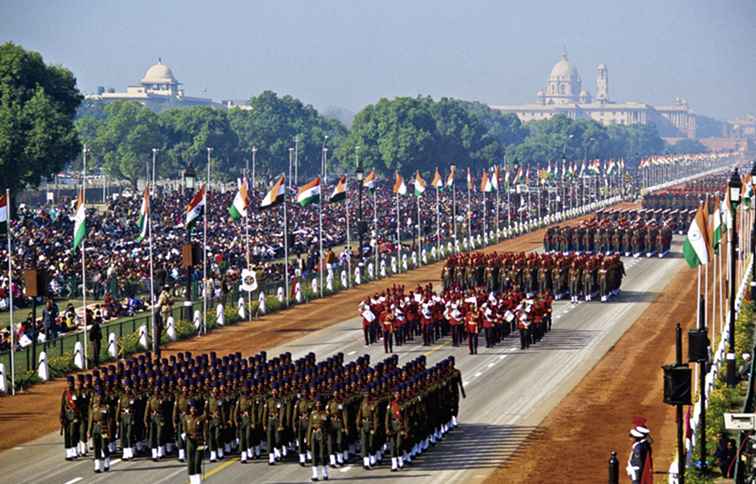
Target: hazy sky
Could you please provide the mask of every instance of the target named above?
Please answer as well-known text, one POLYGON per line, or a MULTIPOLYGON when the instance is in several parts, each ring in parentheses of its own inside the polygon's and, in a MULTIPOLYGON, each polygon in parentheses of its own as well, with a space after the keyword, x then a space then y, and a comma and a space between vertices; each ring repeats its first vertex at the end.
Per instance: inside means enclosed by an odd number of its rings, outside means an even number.
POLYGON ((249 97, 266 89, 293 95, 320 108, 339 106, 355 111, 379 98, 406 95, 451 96, 493 104, 513 104, 533 101, 565 44, 583 79, 583 85, 595 95, 595 65, 605 63, 609 70, 611 99, 670 104, 675 96, 687 98, 694 111, 726 119, 756 110, 756 4, 753 0, 517 1, 440 0, 428 1, 396 0, 207 1, 107 0, 98 1, 2 0, 0 4, 0 41, 9 40, 42 53, 46 61, 63 64, 75 73, 81 90, 92 93, 98 84, 124 90, 127 84, 139 82, 147 68, 161 56, 191 95, 206 95, 215 99, 249 97))

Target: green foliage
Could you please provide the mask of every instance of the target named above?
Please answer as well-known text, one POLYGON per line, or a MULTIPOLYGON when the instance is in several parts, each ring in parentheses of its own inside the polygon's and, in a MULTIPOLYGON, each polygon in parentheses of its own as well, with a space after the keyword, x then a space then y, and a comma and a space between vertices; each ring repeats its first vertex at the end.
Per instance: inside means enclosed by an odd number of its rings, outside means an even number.
POLYGON ((299 100, 287 95, 280 97, 272 91, 265 91, 250 100, 251 110, 233 109, 228 114, 230 123, 239 140, 240 159, 250 160, 252 146, 257 146, 256 169, 258 174, 273 176, 283 172, 288 172, 289 148, 295 147, 295 137, 298 138, 298 158, 300 179, 320 174, 322 149, 325 138, 328 135, 328 147, 338 146, 347 132, 346 128, 337 120, 325 118, 317 112, 313 106, 304 104, 299 100))
POLYGON ((72 353, 66 352, 59 356, 49 357, 48 360, 48 367, 51 379, 59 378, 64 376, 77 370, 76 366, 74 364, 74 358, 72 353))
POLYGON ((72 73, 63 67, 46 65, 39 53, 28 51, 12 43, 0 44, 0 174, 0 188, 9 188, 15 192, 27 186, 36 186, 45 178, 62 169, 66 163, 75 158, 80 149, 79 139, 73 124, 74 115, 82 99, 72 73))
POLYGON ((38 376, 36 370, 28 370, 16 375, 15 380, 15 387, 16 391, 20 391, 32 385, 37 384, 43 382, 38 376))
POLYGON ((707 147, 700 142, 694 139, 684 138, 671 145, 667 147, 666 152, 674 154, 684 154, 703 153, 708 151, 707 147))

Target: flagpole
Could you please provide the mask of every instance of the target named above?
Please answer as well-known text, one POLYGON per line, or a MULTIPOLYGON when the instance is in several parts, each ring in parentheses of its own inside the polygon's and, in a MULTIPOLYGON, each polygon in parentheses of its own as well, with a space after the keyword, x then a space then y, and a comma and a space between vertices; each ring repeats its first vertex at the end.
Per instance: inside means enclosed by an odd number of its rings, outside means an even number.
MULTIPOLYGON (((150 283, 150 319, 151 323, 150 332, 152 333, 153 349, 157 350, 160 336, 157 332, 157 328, 155 318, 154 278, 153 255, 153 247, 151 223, 151 190, 156 188, 150 182, 149 163, 147 166, 147 189, 146 189, 148 200, 146 218, 148 233, 149 259, 150 283)), ((154 180, 155 173, 154 173, 156 149, 153 149, 153 167, 152 180, 154 180)))
MULTIPOLYGON (((289 287, 288 264, 288 230, 287 207, 288 200, 287 199, 287 190, 285 186, 286 185, 285 180, 282 185, 284 188, 283 199, 284 243, 284 273, 283 277, 285 293, 285 304, 288 308, 289 302, 289 287)), ((289 149, 291 155, 291 148, 290 150, 289 149)))
MULTIPOLYGON (((318 267, 319 279, 319 294, 322 299, 323 296, 324 275, 325 263, 324 258, 323 233, 323 215, 322 211, 323 199, 323 191, 326 187, 326 183, 325 179, 327 158, 327 148, 324 141, 322 152, 321 175, 323 176, 322 185, 320 188, 320 200, 318 209, 319 213, 319 263, 318 267)), ((327 140, 327 135, 325 139, 327 140)))
MULTIPOLYGON (((246 258, 248 271, 252 271, 251 264, 250 238, 249 236, 249 212, 251 209, 251 203, 247 202, 246 215, 243 219, 245 231, 246 258)), ((252 306, 252 291, 247 291, 247 308, 246 315, 248 320, 252 319, 252 314, 251 310, 252 306)), ((250 200, 250 192, 249 194, 250 187, 248 178, 249 174, 248 168, 245 172, 245 178, 243 181, 247 186, 247 199, 250 200)), ((254 193, 254 182, 252 185, 252 193, 254 193)))
POLYGON ((507 221, 508 229, 511 230, 511 218, 512 214, 511 207, 511 188, 508 180, 507 185, 507 221))
POLYGON ((352 278, 351 267, 352 251, 351 244, 349 204, 349 197, 347 191, 347 195, 345 201, 346 224, 347 246, 348 255, 347 258, 347 270, 348 274, 347 281, 347 287, 351 287, 351 276, 352 278))
POLYGON ((379 273, 379 252, 380 248, 379 241, 380 240, 377 222, 377 186, 375 186, 376 181, 373 179, 373 195, 374 209, 373 218, 375 237, 374 257, 375 257, 374 272, 374 276, 377 280, 379 273))
POLYGON ((495 210, 496 216, 496 241, 499 242, 500 240, 500 197, 499 172, 497 168, 494 175, 496 178, 496 212, 495 210))
POLYGON ((397 245, 397 266, 398 270, 401 270, 401 250, 400 227, 400 219, 399 196, 398 191, 395 195, 396 199, 396 219, 397 223, 396 227, 397 245))
POLYGON ((210 180, 211 156, 213 149, 212 147, 207 147, 207 181, 205 195, 205 202, 203 208, 203 275, 203 333, 207 335, 207 317, 208 295, 207 264, 207 238, 208 218, 207 209, 209 202, 210 180))
POLYGON ((453 233, 454 245, 453 249, 456 253, 457 249, 457 235, 456 212, 456 187, 453 178, 452 179, 451 189, 452 193, 452 221, 453 233))
POLYGON ((440 239, 441 235, 440 222, 440 187, 436 186, 436 208, 437 230, 436 245, 437 257, 440 257, 440 239))
POLYGON ((422 249, 422 233, 420 223, 420 200, 421 196, 416 196, 417 218, 417 241, 418 245, 416 249, 416 255, 419 259, 422 249))
POLYGON ((8 258, 8 276, 9 284, 8 288, 9 296, 10 336, 11 340, 10 357, 11 395, 15 395, 15 332, 14 317, 13 294, 12 288, 13 284, 12 273, 12 254, 11 227, 10 223, 11 219, 11 213, 10 190, 6 188, 6 222, 7 236, 8 258))
POLYGON ((473 244, 472 240, 471 219, 472 215, 471 210, 471 186, 472 182, 470 178, 470 172, 468 167, 468 181, 467 185, 468 191, 468 204, 467 208, 468 230, 468 246, 469 250, 472 250, 472 244, 473 244))
MULTIPOLYGON (((82 281, 82 302, 83 308, 84 338, 83 344, 84 352, 84 369, 88 369, 88 347, 87 340, 88 338, 87 323, 86 290, 86 274, 85 255, 86 237, 83 237, 81 244, 82 281)), ((85 215, 86 214, 86 157, 88 150, 86 143, 83 148, 82 195, 82 204, 85 215)), ((86 226, 86 215, 84 220, 85 228, 86 226)))

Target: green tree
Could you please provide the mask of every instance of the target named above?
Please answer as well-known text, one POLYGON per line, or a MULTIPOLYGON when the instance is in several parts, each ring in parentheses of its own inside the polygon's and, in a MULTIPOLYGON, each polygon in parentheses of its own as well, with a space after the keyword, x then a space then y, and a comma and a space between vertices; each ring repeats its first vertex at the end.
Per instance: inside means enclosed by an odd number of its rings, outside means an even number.
POLYGON ((165 151, 162 176, 173 176, 189 162, 198 167, 206 166, 209 147, 213 148, 212 156, 214 177, 229 179, 239 174, 239 138, 232 128, 227 111, 203 106, 184 109, 171 109, 158 114, 167 146, 165 151))
POLYGON ((63 67, 46 65, 40 53, 28 51, 12 43, 5 43, 0 46, 0 171, 2 175, 0 185, 15 192, 28 186, 35 186, 61 169, 80 152, 81 146, 73 123, 76 111, 82 100, 72 73, 63 67))
POLYGON ((247 110, 234 109, 229 112, 230 123, 239 140, 242 157, 250 157, 251 146, 256 146, 258 150, 256 159, 258 173, 272 175, 280 173, 288 173, 289 148, 295 148, 295 136, 298 140, 298 158, 300 183, 306 178, 320 173, 322 147, 328 135, 329 159, 333 157, 333 146, 338 146, 347 133, 346 129, 338 120, 325 118, 317 112, 313 106, 304 104, 299 100, 290 96, 279 96, 271 91, 265 91, 250 99, 251 109, 247 110))
POLYGON ((153 148, 164 149, 164 139, 157 115, 139 103, 132 101, 117 101, 104 107, 105 118, 99 121, 89 116, 81 118, 77 124, 83 139, 90 149, 95 165, 99 163, 105 172, 114 178, 126 180, 136 189, 138 179, 147 177, 146 166, 151 160, 153 148))
POLYGON ((703 153, 707 151, 707 147, 700 142, 696 140, 687 138, 684 138, 667 147, 666 152, 674 154, 690 154, 703 153))

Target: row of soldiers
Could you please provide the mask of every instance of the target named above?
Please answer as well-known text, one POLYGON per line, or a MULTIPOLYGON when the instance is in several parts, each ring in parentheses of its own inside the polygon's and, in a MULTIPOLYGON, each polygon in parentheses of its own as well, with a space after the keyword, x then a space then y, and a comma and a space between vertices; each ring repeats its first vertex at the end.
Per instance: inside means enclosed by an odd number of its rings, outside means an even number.
POLYGON ((312 479, 328 479, 328 466, 341 466, 359 451, 366 470, 378 464, 387 450, 391 452, 392 471, 405 466, 457 424, 460 392, 465 397, 461 376, 451 356, 428 369, 424 355, 399 368, 396 354, 371 367, 368 354, 344 365, 342 353, 317 363, 314 353, 293 361, 289 352, 269 360, 264 351, 246 359, 239 353, 219 357, 214 353, 193 356, 188 351, 157 360, 149 352, 68 380, 68 387, 61 396, 60 421, 67 461, 87 455, 89 439, 93 444, 95 472, 110 471, 110 457, 117 452, 119 440, 123 461, 145 455, 157 461, 175 453, 179 461, 187 461, 191 484, 201 482, 203 458, 208 457, 212 463, 238 452, 241 463, 266 458, 271 466, 297 453, 300 466, 312 465, 312 479))
POLYGON ((415 337, 422 336, 423 345, 428 346, 445 337, 451 336, 452 346, 462 346, 466 340, 470 354, 478 354, 479 335, 484 335, 486 348, 492 348, 502 342, 504 338, 519 331, 521 340, 521 348, 525 349, 539 341, 551 328, 551 318, 553 298, 549 292, 545 291, 529 298, 521 291, 515 288, 500 292, 488 292, 482 287, 472 289, 448 288, 438 295, 430 286, 418 287, 413 291, 405 292, 404 286, 396 285, 361 302, 358 309, 361 317, 366 347, 382 339, 385 353, 393 353, 395 344, 400 347, 414 341, 415 337))
POLYGON ((619 293, 622 281, 625 274, 624 266, 619 256, 589 255, 581 255, 574 253, 541 254, 537 253, 501 253, 493 252, 488 254, 478 253, 456 255, 449 258, 442 271, 443 286, 445 290, 453 288, 466 289, 483 287, 488 292, 505 292, 511 290, 522 292, 528 297, 547 293, 557 300, 569 295, 574 304, 581 298, 590 302, 595 295, 599 295, 602 302, 619 293))
POLYGON ((548 252, 568 254, 572 253, 583 254, 623 254, 627 256, 633 255, 637 257, 643 254, 649 257, 655 255, 662 257, 669 252, 673 234, 672 225, 666 221, 660 224, 654 220, 648 221, 637 219, 631 221, 626 219, 615 220, 603 219, 593 219, 574 226, 556 226, 548 228, 544 236, 544 250, 548 252))
POLYGON ((686 232, 689 227, 690 223, 695 216, 696 210, 665 209, 638 209, 616 208, 608 208, 600 210, 595 213, 595 220, 601 222, 607 220, 624 225, 643 222, 647 224, 653 223, 662 226, 668 227, 672 233, 682 234, 686 232))

